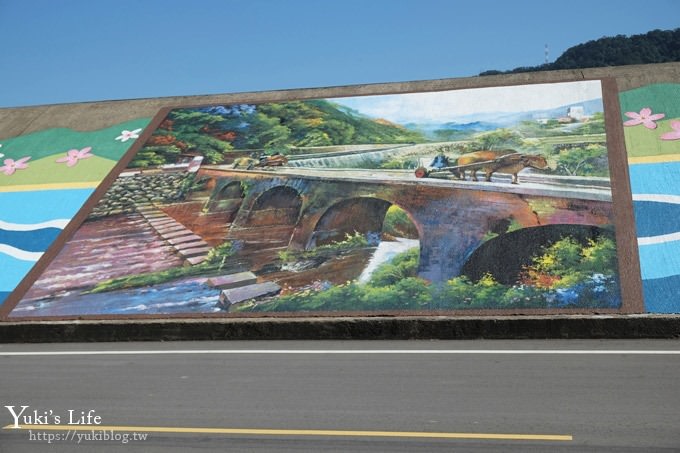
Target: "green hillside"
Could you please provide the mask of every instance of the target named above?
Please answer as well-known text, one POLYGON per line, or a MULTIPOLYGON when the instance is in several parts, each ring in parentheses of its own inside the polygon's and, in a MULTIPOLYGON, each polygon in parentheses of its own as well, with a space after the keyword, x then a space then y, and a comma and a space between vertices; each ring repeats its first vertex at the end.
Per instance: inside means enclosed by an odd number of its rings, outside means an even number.
POLYGON ((483 72, 479 75, 489 75, 541 71, 629 65, 636 64, 650 64, 680 61, 680 27, 673 30, 654 30, 644 34, 627 36, 621 35, 610 37, 604 37, 574 46, 568 49, 552 63, 529 67, 520 67, 507 71, 490 70, 483 72))
POLYGON ((229 151, 256 149, 271 153, 276 151, 284 153, 291 147, 309 147, 339 145, 408 143, 426 141, 421 134, 383 120, 367 118, 326 100, 309 100, 255 105, 235 105, 173 110, 164 121, 131 163, 132 167, 152 166, 175 162, 181 153, 194 152, 205 156, 208 163, 219 163, 229 151))

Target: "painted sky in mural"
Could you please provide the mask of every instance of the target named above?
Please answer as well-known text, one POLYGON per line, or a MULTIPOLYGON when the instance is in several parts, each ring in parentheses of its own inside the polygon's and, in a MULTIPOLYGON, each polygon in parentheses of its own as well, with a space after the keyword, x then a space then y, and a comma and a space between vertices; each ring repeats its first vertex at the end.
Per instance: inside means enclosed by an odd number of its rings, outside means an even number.
POLYGON ((464 119, 470 121, 481 120, 494 113, 510 113, 549 110, 574 104, 601 99, 602 94, 600 81, 587 81, 585 82, 568 82, 557 84, 539 84, 510 87, 493 87, 439 92, 336 98, 333 101, 359 111, 374 118, 382 118, 399 123, 443 123, 464 119))

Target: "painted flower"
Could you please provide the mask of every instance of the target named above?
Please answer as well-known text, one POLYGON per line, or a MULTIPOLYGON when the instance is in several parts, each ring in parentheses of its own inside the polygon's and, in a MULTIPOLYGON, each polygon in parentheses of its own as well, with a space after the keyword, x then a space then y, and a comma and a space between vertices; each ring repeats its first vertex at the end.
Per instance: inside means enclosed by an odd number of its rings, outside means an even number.
POLYGON ((68 151, 66 156, 56 160, 57 163, 66 163, 67 167, 71 167, 77 164, 79 160, 86 159, 94 156, 90 152, 92 148, 91 147, 87 147, 80 150, 74 149, 68 151))
POLYGON ((121 135, 116 138, 116 140, 120 140, 121 142, 125 142, 131 139, 135 139, 139 137, 139 133, 143 130, 139 128, 132 131, 126 130, 122 130, 121 135))
POLYGON ((7 175, 11 175, 15 173, 19 169, 25 169, 29 165, 25 163, 32 157, 24 157, 15 161, 16 160, 10 159, 4 159, 4 166, 0 167, 0 171, 4 172, 6 176, 7 175))
POLYGON ((646 128, 650 129, 654 129, 658 126, 654 121, 664 118, 666 114, 660 113, 656 114, 652 114, 651 108, 645 107, 639 113, 633 112, 626 112, 625 115, 631 119, 624 122, 624 126, 633 126, 643 124, 646 128))
POLYGON ((673 130, 674 131, 662 134, 660 138, 663 140, 680 140, 680 121, 676 120, 675 121, 671 121, 670 125, 673 130))
MULTIPOLYGON (((2 153, 0 153, 0 158, 4 157, 4 154, 2 153)), ((4 145, 0 144, 0 148, 1 147, 4 145)))

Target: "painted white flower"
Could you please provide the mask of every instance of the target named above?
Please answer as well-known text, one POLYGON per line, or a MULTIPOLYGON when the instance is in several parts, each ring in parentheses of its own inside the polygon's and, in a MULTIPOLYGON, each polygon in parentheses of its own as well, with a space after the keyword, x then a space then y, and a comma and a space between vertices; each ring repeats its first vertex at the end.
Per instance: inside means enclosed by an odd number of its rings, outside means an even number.
POLYGON ((116 138, 116 140, 120 140, 121 142, 125 142, 131 139, 136 139, 139 137, 139 133, 143 130, 139 128, 132 131, 124 130, 120 133, 122 134, 116 138))
MULTIPOLYGON (((2 153, 0 153, 0 158, 4 157, 4 154, 2 153)), ((4 145, 0 144, 0 148, 4 145)))

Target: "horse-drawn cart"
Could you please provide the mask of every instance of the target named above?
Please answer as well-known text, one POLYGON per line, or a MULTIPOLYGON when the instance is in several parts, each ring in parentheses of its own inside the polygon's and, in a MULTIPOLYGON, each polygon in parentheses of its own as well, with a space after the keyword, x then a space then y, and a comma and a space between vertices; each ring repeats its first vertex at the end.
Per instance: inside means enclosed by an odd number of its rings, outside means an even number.
POLYGON ((518 184, 517 173, 523 169, 529 167, 540 169, 548 168, 547 161, 543 156, 522 154, 511 150, 499 151, 491 151, 485 150, 464 154, 459 157, 455 166, 448 165, 448 158, 441 155, 436 157, 431 168, 420 167, 415 170, 415 178, 438 177, 433 175, 440 173, 450 173, 459 179, 464 180, 466 171, 470 171, 471 179, 478 182, 477 171, 483 170, 487 181, 491 181, 491 175, 496 172, 509 174, 513 175, 512 184, 518 184))

